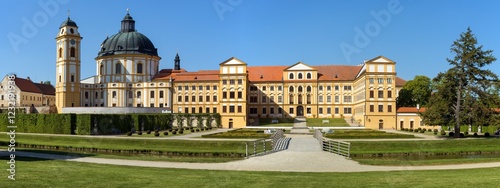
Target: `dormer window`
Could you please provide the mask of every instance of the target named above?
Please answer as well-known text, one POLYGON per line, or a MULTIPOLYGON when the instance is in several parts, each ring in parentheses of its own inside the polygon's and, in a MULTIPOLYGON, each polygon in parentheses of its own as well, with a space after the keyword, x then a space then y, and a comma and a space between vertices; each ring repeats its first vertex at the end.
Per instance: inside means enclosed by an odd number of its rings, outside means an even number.
POLYGON ((294 77, 293 73, 290 73, 289 75, 289 79, 294 79, 294 77))
POLYGON ((302 73, 298 73, 298 79, 303 79, 303 77, 302 73))

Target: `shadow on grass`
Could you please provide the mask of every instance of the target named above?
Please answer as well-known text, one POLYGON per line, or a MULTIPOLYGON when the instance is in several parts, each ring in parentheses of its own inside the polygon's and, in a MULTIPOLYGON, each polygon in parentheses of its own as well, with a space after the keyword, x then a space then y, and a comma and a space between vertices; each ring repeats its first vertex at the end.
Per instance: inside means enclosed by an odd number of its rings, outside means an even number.
POLYGON ((62 160, 75 159, 87 157, 92 157, 95 155, 91 154, 73 153, 69 152, 53 151, 49 150, 29 149, 22 149, 16 148, 16 152, 12 153, 7 151, 0 151, 0 157, 4 158, 9 158, 10 155, 13 154, 15 155, 15 160, 27 158, 31 161, 36 161, 57 160, 62 160))

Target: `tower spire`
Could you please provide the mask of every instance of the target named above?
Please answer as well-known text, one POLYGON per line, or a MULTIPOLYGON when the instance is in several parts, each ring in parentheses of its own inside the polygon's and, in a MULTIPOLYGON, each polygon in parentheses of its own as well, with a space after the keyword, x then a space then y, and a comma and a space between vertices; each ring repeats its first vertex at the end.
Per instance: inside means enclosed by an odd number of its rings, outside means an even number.
POLYGON ((180 70, 180 58, 178 52, 176 52, 176 55, 174 61, 174 70, 180 70))

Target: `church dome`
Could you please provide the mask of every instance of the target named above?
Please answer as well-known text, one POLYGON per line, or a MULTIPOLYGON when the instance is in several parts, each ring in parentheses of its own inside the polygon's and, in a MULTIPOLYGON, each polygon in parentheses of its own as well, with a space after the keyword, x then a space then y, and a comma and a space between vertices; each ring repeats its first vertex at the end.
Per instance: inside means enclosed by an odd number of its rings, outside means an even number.
POLYGON ((67 21, 66 19, 61 25, 60 28, 61 28, 65 26, 70 26, 77 27, 77 26, 76 22, 72 21, 69 17, 68 15, 67 21))
POLYGON ((109 56, 113 55, 126 54, 143 54, 155 56, 158 56, 157 50, 149 38, 135 30, 135 22, 128 12, 122 21, 121 29, 119 33, 106 38, 101 45, 101 49, 98 54, 98 57, 109 56))

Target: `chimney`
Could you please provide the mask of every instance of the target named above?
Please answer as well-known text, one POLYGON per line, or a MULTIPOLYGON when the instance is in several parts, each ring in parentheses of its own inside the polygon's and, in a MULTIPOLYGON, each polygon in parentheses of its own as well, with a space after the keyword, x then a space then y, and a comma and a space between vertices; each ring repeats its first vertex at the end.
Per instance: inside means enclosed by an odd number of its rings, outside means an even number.
POLYGON ((30 80, 31 81, 30 77, 28 75, 27 80, 30 80))

